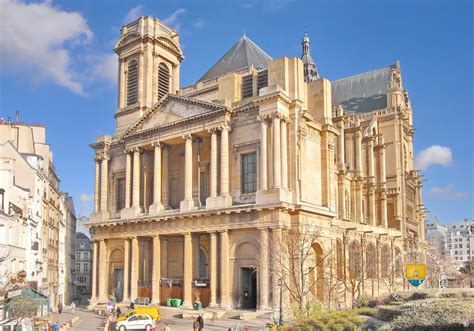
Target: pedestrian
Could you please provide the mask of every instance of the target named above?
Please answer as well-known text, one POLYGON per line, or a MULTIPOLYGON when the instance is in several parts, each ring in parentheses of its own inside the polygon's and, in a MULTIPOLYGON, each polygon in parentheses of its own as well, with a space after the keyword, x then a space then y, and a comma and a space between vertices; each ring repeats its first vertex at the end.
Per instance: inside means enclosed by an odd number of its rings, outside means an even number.
POLYGON ((75 312, 75 306, 76 308, 74 300, 71 304, 71 310, 73 315, 75 312))
POLYGON ((113 310, 113 302, 110 300, 108 300, 107 305, 107 310, 109 315, 111 315, 113 310))
POLYGON ((204 327, 204 321, 201 313, 197 318, 196 320, 198 323, 199 324, 198 329, 200 331, 202 331, 204 327))
POLYGON ((63 310, 63 307, 62 302, 59 302, 58 306, 58 310, 59 314, 61 314, 63 310))
POLYGON ((133 310, 135 306, 135 304, 133 300, 130 302, 130 309, 133 310))
POLYGON ((115 314, 116 312, 116 317, 119 318, 121 314, 121 310, 119 306, 117 306, 116 310, 115 314))

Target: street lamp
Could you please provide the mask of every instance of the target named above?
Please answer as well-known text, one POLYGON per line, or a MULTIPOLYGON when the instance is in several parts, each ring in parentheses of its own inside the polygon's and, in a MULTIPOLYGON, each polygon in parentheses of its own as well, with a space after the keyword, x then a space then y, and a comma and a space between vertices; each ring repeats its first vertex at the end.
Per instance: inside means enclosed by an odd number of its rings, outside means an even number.
POLYGON ((279 326, 282 326, 283 324, 283 308, 282 304, 283 294, 282 292, 283 288, 283 281, 281 277, 279 280, 278 278, 278 285, 280 288, 280 299, 279 316, 279 326))

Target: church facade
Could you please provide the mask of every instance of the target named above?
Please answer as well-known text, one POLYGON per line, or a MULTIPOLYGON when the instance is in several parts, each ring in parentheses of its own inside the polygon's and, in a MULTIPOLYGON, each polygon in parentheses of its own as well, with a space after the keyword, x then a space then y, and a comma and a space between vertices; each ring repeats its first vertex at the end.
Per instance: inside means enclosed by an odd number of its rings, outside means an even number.
MULTIPOLYGON (((424 212, 421 192, 422 180, 413 165, 413 128, 411 103, 403 85, 399 63, 369 72, 334 81, 321 77, 310 53, 309 38, 304 35, 302 59, 287 57, 273 59, 245 35, 192 86, 180 88, 180 63, 184 58, 177 33, 157 19, 145 16, 123 27, 115 49, 119 59, 118 108, 115 115, 116 129, 113 135, 99 136, 91 146, 95 151, 95 181, 94 210, 89 223, 93 244, 92 303, 104 303, 111 294, 124 303, 141 297, 163 305, 169 297, 181 297, 184 307, 191 307, 198 300, 208 307, 269 309, 279 304, 280 293, 276 247, 284 240, 286 231, 304 224, 321 229, 317 241, 310 243, 316 256, 328 256, 345 270, 347 259, 358 260, 362 274, 370 267, 371 285, 364 281, 365 291, 375 296, 387 291, 381 280, 395 255, 405 252, 409 241, 423 242, 424 212)), ((313 292, 323 301, 326 297, 325 279, 317 269, 313 277, 320 277, 313 292)))

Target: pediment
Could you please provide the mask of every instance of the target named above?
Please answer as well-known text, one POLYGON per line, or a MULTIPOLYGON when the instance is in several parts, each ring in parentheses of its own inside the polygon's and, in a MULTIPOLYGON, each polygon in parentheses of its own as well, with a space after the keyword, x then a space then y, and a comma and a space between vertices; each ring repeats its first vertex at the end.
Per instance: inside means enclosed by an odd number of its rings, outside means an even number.
POLYGON ((133 125, 125 132, 124 137, 143 131, 147 131, 153 129, 177 123, 184 120, 212 113, 219 110, 224 111, 228 109, 225 106, 170 94, 169 94, 147 112, 133 125))

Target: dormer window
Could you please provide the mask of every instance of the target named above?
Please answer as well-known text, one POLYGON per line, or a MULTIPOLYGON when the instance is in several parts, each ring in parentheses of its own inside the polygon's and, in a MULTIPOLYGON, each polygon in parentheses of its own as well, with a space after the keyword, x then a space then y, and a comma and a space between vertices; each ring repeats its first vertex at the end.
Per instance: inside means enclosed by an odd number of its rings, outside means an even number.
POLYGON ((128 65, 127 76, 127 106, 133 105, 134 104, 138 102, 138 62, 135 60, 131 60, 128 65))
POLYGON ((163 63, 160 63, 158 69, 158 100, 161 100, 168 92, 169 94, 170 78, 170 74, 169 69, 167 65, 163 63))

